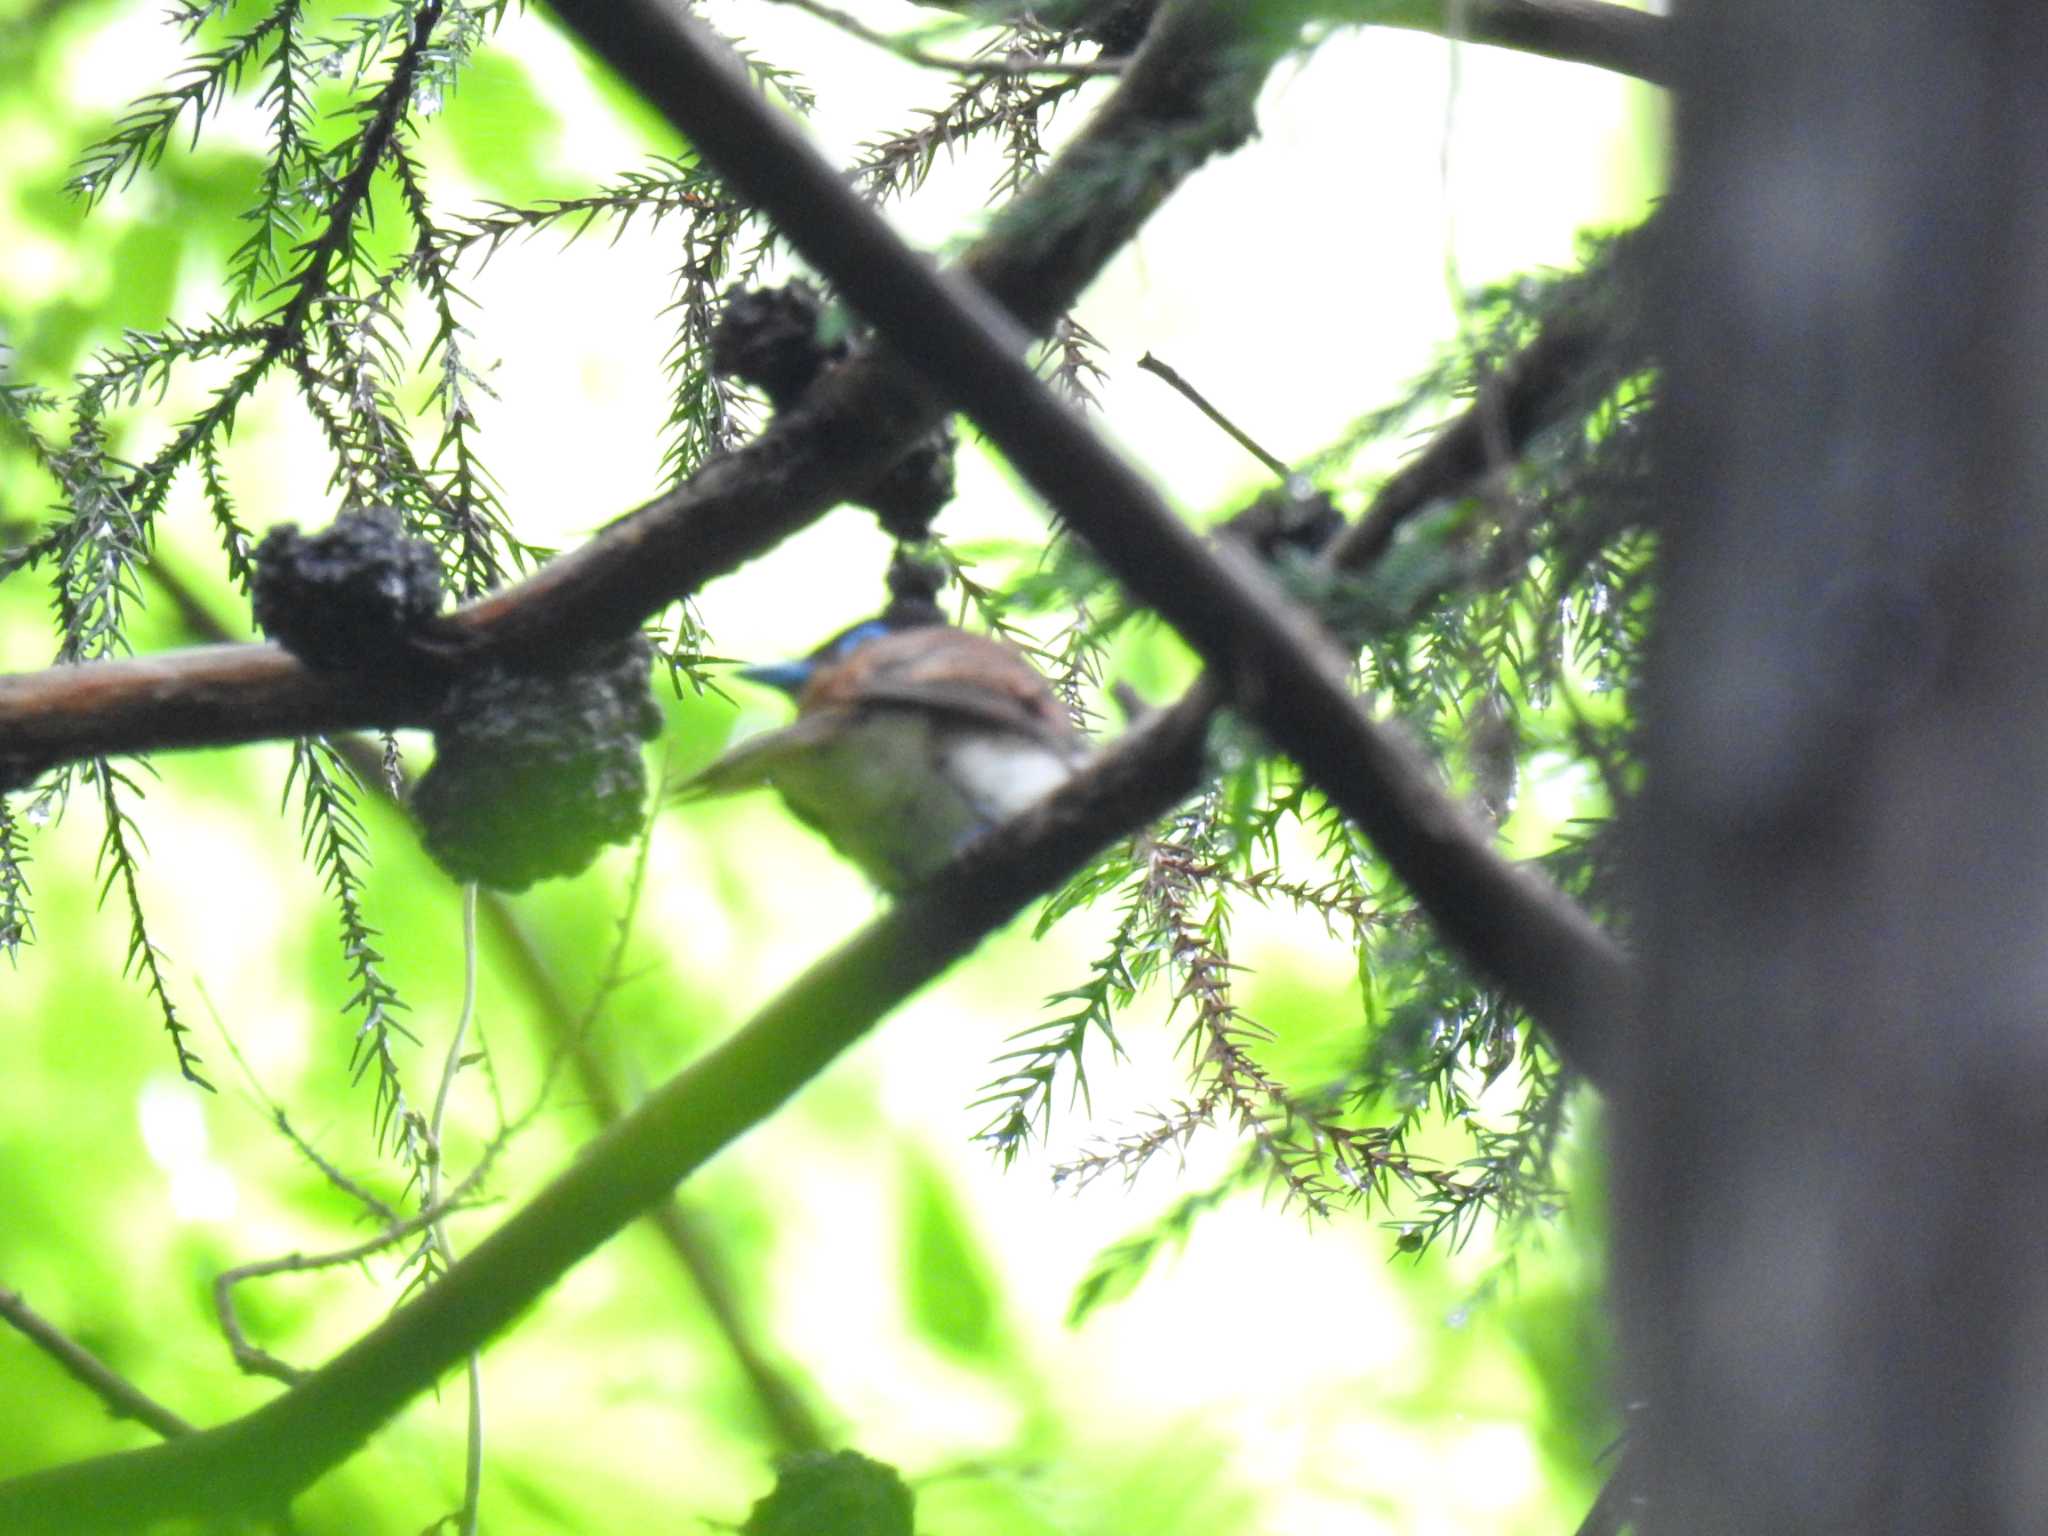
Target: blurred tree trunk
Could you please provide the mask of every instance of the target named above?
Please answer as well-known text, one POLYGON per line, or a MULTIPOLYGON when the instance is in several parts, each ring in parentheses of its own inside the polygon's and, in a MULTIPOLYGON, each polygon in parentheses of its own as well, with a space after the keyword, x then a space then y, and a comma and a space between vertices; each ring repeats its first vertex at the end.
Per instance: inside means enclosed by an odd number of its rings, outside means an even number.
POLYGON ((1616 1100, 1617 1289, 1645 1460, 1646 1533, 1946 1533, 2048 1529, 2048 490, 2048 14, 2040 0, 1699 0, 1686 7, 1673 217, 1660 302, 1671 379, 1662 437, 1673 530, 1650 723, 1651 788, 1637 843, 1650 992, 1616 1100))

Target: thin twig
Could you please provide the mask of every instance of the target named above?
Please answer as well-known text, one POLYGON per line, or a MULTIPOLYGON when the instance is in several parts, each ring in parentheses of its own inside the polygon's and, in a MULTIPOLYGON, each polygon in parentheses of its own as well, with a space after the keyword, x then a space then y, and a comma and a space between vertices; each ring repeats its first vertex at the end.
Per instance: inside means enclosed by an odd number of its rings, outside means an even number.
POLYGON ((848 12, 813 0, 772 0, 818 18, 861 41, 880 48, 914 64, 966 76, 1025 77, 1048 76, 1071 78, 1116 77, 1124 72, 1123 61, 1056 61, 1017 56, 965 59, 934 54, 909 37, 885 33, 870 27, 848 12))
POLYGON ((1156 375, 1179 393, 1283 482, 1292 475, 1291 468, 1266 450, 1189 383, 1174 369, 1148 351, 1138 360, 1136 367, 1156 375))
POLYGON ((166 1439, 194 1434, 193 1426, 125 1379, 79 1343, 33 1310, 20 1293, 0 1286, 0 1316, 75 1379, 97 1396, 114 1416, 138 1421, 166 1439))
POLYGON ((1576 1531, 1576 1536, 1618 1536, 1633 1524, 1642 1506, 1634 1458, 1625 1450, 1611 1470, 1594 1502, 1576 1531))
MULTIPOLYGON (((427 1140, 433 1154, 427 1170, 425 1205, 429 1210, 439 1207, 441 1179, 445 1161, 444 1126, 453 1086, 463 1062, 464 1045, 474 1016, 477 991, 477 885, 472 881, 463 886, 462 925, 464 976, 459 1014, 451 1035, 430 1116, 427 1140)), ((477 1536, 483 1463, 483 1408, 480 1351, 472 1348, 466 1359, 467 1416, 464 1493, 459 1522, 460 1536, 477 1536)), ((443 1220, 435 1219, 428 1228, 435 1250, 443 1265, 452 1267, 456 1258, 443 1220)))
MULTIPOLYGON (((831 1443, 809 1398, 757 1336, 731 1278, 717 1240, 690 1206, 672 1197, 646 1213, 702 1301, 709 1317, 739 1367, 783 1451, 793 1453, 824 1449, 831 1443)), ((483 909, 538 1006, 538 1020, 550 1036, 556 1060, 566 1056, 581 1088, 580 1101, 594 1123, 606 1130, 625 1118, 629 1111, 588 1033, 593 1014, 603 999, 603 988, 581 1015, 570 1005, 537 942, 508 903, 493 900, 483 909)), ((633 883, 636 889, 644 870, 648 841, 643 837, 633 883)))
MULTIPOLYGON (((285 1109, 266 1090, 245 1057, 202 980, 195 978, 194 987, 250 1091, 274 1127, 329 1184, 357 1203, 380 1223, 390 1224, 402 1219, 394 1208, 332 1162, 311 1145, 291 1123, 285 1109)), ((156 561, 149 569, 154 580, 165 579, 156 561)))
MULTIPOLYGON (((248 1341, 233 1305, 233 1288, 247 1280, 283 1273, 305 1273, 359 1263, 410 1236, 426 1231, 431 1241, 447 1216, 466 1208, 470 1196, 484 1182, 502 1151, 541 1111, 547 1101, 545 1082, 521 1116, 500 1126, 482 1150, 475 1166, 441 1199, 435 1174, 440 1167, 440 1142, 433 1126, 428 1126, 433 1152, 428 1166, 434 1194, 414 1216, 392 1222, 367 1241, 345 1248, 312 1255, 295 1253, 234 1267, 217 1275, 213 1287, 216 1314, 234 1360, 245 1372, 270 1376, 290 1384, 305 1380, 309 1374, 248 1341)), ((449 1057, 459 1065, 460 1037, 466 1027, 460 1025, 449 1057)), ((445 1108, 446 1077, 435 1110, 445 1108)), ((473 989, 466 1000, 464 1019, 473 1010, 473 989)))
MULTIPOLYGON (((481 914, 509 956, 535 1006, 534 1015, 551 1040, 547 1064, 533 1100, 536 1107, 549 1097, 559 1068, 566 1059, 578 1077, 581 1104, 601 1130, 625 1116, 626 1106, 590 1036, 597 1014, 616 985, 645 882, 656 818, 650 812, 637 842, 626 899, 601 984, 581 1011, 567 1000, 541 947, 508 900, 496 892, 479 892, 481 914)), ((808 1396, 759 1337, 748 1319, 716 1238, 692 1210, 674 1198, 651 1209, 648 1217, 702 1301, 712 1325, 740 1370, 782 1452, 797 1453, 828 1448, 830 1441, 808 1396)), ((216 643, 227 639, 225 626, 159 552, 144 574, 164 592, 194 635, 216 643)), ((294 1145, 339 1188, 365 1203, 383 1223, 398 1223, 398 1214, 331 1166, 299 1136, 244 1064, 253 1090, 294 1145)), ((362 782, 378 786, 394 809, 403 811, 408 784, 402 779, 394 786, 368 742, 345 736, 333 744, 362 782)), ((241 1055, 216 1014, 215 1021, 238 1063, 241 1055)))
POLYGON ((241 1326, 233 1302, 233 1289, 245 1281, 273 1275, 308 1273, 356 1264, 415 1234, 426 1231, 459 1208, 484 1171, 481 1166, 459 1184, 444 1204, 433 1205, 388 1227, 360 1243, 344 1248, 311 1255, 297 1252, 233 1267, 218 1273, 213 1283, 216 1317, 238 1367, 250 1374, 264 1375, 291 1385, 307 1380, 309 1374, 250 1342, 241 1326))

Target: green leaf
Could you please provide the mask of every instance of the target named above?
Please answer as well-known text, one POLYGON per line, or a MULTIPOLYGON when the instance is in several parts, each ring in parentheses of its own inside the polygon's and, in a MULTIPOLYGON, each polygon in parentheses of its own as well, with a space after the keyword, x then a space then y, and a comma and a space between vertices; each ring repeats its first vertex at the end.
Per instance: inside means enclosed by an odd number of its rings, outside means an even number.
POLYGON ((905 1290, 910 1316, 920 1332, 941 1345, 963 1355, 983 1358, 1008 1353, 1000 1318, 1000 1298, 992 1280, 993 1268, 950 1187, 928 1163, 919 1160, 910 1168, 905 1197, 907 1232, 905 1290))
POLYGON ((748 1536, 909 1536, 913 1529, 914 1496, 895 1468, 849 1449, 836 1452, 813 1452, 787 1458, 779 1467, 776 1488, 757 1503, 741 1529, 748 1536))

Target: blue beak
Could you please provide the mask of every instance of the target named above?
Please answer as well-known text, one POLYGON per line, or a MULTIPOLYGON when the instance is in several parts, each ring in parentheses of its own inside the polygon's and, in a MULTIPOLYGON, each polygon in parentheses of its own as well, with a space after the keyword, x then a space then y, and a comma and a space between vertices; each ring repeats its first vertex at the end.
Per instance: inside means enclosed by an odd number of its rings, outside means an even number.
POLYGON ((812 676, 815 664, 808 659, 743 667, 736 674, 744 680, 774 688, 792 696, 799 694, 812 676))

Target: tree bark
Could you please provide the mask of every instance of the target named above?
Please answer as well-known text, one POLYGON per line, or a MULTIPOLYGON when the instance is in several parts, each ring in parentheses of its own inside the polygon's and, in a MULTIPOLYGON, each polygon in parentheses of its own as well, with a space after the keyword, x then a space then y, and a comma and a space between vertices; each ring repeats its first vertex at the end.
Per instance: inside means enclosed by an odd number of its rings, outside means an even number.
POLYGON ((1649 789, 1637 843, 1650 1002, 1620 1065, 1616 1110, 1617 1292, 1631 1392, 1642 1400, 1647 1533, 2004 1532, 2048 1527, 2048 816, 2048 603, 2048 20, 2045 6, 1918 0, 1698 0, 1681 19, 1676 182, 1661 299, 1669 383, 1661 441, 1672 521, 1648 729, 1649 789))

